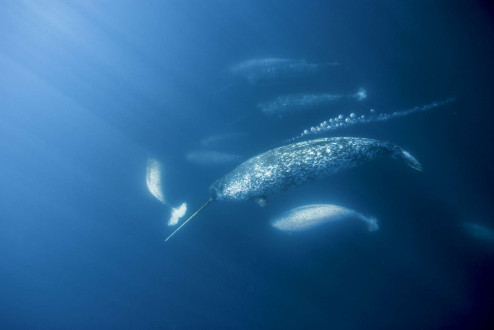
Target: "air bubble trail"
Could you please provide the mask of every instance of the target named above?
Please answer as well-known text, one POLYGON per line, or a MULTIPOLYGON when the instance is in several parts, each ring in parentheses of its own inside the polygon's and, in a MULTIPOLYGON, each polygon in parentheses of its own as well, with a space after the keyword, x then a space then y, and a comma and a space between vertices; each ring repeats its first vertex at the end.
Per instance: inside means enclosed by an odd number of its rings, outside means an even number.
POLYGON ((296 137, 287 140, 290 142, 303 138, 309 135, 313 135, 320 134, 335 130, 352 126, 359 124, 364 124, 381 121, 386 121, 395 118, 403 117, 418 112, 426 111, 448 104, 456 100, 456 97, 452 97, 444 100, 438 101, 425 105, 416 107, 406 110, 397 112, 377 114, 374 109, 369 110, 369 115, 357 115, 352 113, 345 117, 341 114, 333 118, 326 120, 319 124, 303 131, 303 132, 296 137))

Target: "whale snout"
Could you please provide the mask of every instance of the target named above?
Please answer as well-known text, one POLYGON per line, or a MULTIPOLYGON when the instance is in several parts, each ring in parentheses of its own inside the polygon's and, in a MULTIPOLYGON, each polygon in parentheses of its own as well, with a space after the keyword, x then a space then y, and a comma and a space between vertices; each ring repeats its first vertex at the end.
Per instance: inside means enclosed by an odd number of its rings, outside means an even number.
POLYGON ((213 200, 217 200, 223 190, 223 186, 225 186, 219 181, 221 180, 218 180, 212 183, 209 189, 209 194, 211 199, 213 200))

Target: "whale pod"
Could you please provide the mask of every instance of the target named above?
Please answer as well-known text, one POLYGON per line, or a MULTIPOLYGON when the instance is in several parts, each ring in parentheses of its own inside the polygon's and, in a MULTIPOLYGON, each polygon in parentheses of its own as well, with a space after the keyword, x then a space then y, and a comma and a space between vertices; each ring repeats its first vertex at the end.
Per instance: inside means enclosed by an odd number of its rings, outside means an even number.
POLYGON ((328 177, 344 169, 355 167, 381 157, 389 157, 401 159, 408 165, 417 170, 422 170, 422 166, 410 153, 391 143, 372 139, 351 137, 333 137, 299 142, 273 149, 249 159, 238 166, 232 171, 213 183, 209 188, 210 196, 208 201, 183 223, 180 227, 167 237, 165 241, 169 239, 189 221, 214 200, 224 200, 237 201, 251 199, 264 204, 266 196, 278 193, 314 180, 328 177))

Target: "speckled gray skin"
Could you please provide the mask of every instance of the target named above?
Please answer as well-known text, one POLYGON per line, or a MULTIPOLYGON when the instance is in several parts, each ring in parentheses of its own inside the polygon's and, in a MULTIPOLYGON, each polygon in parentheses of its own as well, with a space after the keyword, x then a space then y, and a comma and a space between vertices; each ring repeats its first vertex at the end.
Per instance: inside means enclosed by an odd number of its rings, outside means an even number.
POLYGON ((403 159, 412 167, 418 170, 422 169, 420 163, 407 152, 395 145, 387 142, 372 139, 347 137, 333 137, 299 142, 271 150, 251 158, 240 165, 232 171, 213 183, 210 188, 211 200, 243 200, 262 197, 281 192, 314 180, 324 178, 334 174, 343 169, 355 167, 379 157, 393 157, 403 159))

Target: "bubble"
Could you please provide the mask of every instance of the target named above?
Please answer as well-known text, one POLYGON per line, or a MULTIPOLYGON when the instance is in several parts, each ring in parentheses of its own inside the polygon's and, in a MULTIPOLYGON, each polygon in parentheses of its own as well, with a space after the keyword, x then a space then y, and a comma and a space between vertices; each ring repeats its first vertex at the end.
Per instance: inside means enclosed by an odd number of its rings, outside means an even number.
POLYGON ((391 119, 410 115, 410 114, 421 111, 426 111, 449 103, 455 100, 455 98, 451 98, 442 101, 415 107, 399 112, 396 111, 388 113, 377 113, 375 109, 373 108, 368 111, 371 113, 364 115, 358 115, 354 113, 351 113, 346 117, 340 114, 311 128, 310 131, 304 130, 303 135, 318 132, 322 132, 355 125, 356 124, 365 124, 378 121, 386 121, 391 119))

